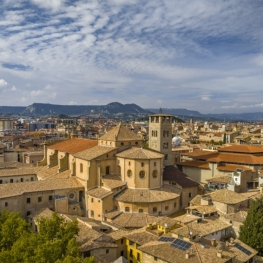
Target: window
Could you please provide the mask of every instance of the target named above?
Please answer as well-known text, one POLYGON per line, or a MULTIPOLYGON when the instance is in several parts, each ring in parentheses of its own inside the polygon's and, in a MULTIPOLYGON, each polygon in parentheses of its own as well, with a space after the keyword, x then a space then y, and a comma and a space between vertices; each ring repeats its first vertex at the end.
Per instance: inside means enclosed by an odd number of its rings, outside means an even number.
POLYGON ((152 174, 153 178, 157 178, 157 170, 154 170, 152 174))
POLYGON ((154 261, 157 261, 159 259, 156 257, 154 257, 154 261))
POLYGON ((130 257, 134 256, 133 255, 133 251, 134 250, 130 249, 130 257))
POLYGON ((121 244, 124 244, 124 239, 122 237, 121 242, 121 244))
POLYGON ((109 249, 106 249, 106 254, 109 254, 109 249))
POLYGON ((22 177, 20 180, 22 183, 24 181, 22 177))
POLYGON ((175 209, 177 207, 177 203, 175 201, 174 206, 175 209))
POLYGON ((144 172, 143 170, 139 172, 139 177, 142 179, 146 178, 145 177, 145 170, 144 172))
POLYGON ((142 162, 141 165, 141 167, 144 167, 144 162, 142 162))
POLYGON ((92 209, 90 212, 90 216, 93 217, 94 217, 94 211, 92 209))
POLYGON ((165 211, 168 211, 169 210, 169 206, 165 206, 165 211))
POLYGON ((38 197, 38 201, 39 203, 42 202, 42 197, 38 197))
POLYGON ((137 253, 137 262, 140 262, 140 255, 141 254, 137 253))
POLYGON ((125 207, 125 212, 129 212, 130 210, 130 208, 129 207, 125 207))
POLYGON ((168 147, 168 142, 164 142, 166 143, 163 143, 163 149, 167 149, 168 147))
POLYGON ((192 193, 189 193, 189 197, 192 197, 192 193))
POLYGON ((138 142, 135 142, 135 145, 138 145, 138 142))
POLYGON ((31 177, 31 181, 34 181, 34 177, 31 177))
POLYGON ((153 213, 156 213, 157 211, 157 207, 153 207, 153 213))
POLYGON ((53 196, 51 194, 49 197, 49 201, 52 201, 53 200, 53 196))
POLYGON ((166 131, 163 131, 163 137, 165 137, 166 133, 166 131))
POLYGON ((139 213, 143 213, 143 209, 139 209, 139 213))
POLYGON ((10 179, 10 183, 13 183, 13 179, 10 179))
POLYGON ((84 164, 80 163, 80 172, 83 173, 83 165, 84 164))
POLYGON ((128 163, 129 167, 131 164, 129 161, 128 163))
POLYGON ((0 180, 0 184, 4 183, 2 182, 4 181, 0 180))
POLYGON ((31 203, 31 199, 29 198, 27 198, 26 201, 26 203, 29 203, 27 204, 31 203))
POLYGON ((134 242, 129 240, 129 245, 132 246, 134 245, 134 242))
POLYGON ((168 160, 168 155, 166 153, 165 158, 165 160, 168 160))
POLYGON ((120 256, 124 256, 124 251, 123 249, 120 253, 120 256))
POLYGON ((31 213, 31 211, 27 211, 26 215, 29 216, 31 213))
POLYGON ((122 141, 121 143, 122 147, 124 144, 122 141))
POLYGON ((69 193, 68 197, 70 200, 74 200, 76 196, 77 195, 73 192, 69 193))
POLYGON ((95 202, 94 201, 94 198, 91 198, 91 203, 95 202))
POLYGON ((8 202, 5 202, 5 207, 8 207, 8 202))
POLYGON ((110 174, 110 166, 106 166, 106 174, 110 174))
POLYGON ((154 166, 156 166, 156 162, 154 162, 154 166))
POLYGON ((132 176, 132 171, 130 170, 127 171, 127 175, 130 179, 132 176))

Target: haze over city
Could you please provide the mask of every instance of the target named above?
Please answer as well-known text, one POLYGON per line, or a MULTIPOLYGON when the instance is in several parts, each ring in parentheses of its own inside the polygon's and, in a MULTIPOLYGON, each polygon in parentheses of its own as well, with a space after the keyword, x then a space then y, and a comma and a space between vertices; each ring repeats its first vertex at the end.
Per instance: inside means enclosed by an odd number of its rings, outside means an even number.
POLYGON ((144 108, 157 107, 185 108, 203 113, 244 112, 262 111, 263 55, 263 33, 262 29, 263 19, 263 2, 243 0, 237 1, 196 1, 154 0, 150 1, 124 0, 94 1, 32 0, 3 0, 0 9, 0 106, 26 106, 35 102, 77 105, 101 105, 116 101, 123 103, 135 103, 144 108))

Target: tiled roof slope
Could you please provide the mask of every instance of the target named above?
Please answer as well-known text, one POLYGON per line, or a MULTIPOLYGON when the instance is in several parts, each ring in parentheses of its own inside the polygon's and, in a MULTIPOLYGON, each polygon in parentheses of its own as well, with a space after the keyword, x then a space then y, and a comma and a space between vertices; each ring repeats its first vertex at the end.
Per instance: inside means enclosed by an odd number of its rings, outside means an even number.
POLYGON ((59 150, 57 151, 66 152, 72 154, 74 154, 85 150, 98 145, 98 141, 96 140, 86 139, 78 138, 74 138, 72 139, 66 140, 52 145, 47 147, 50 149, 59 150))
POLYGON ((91 148, 74 154, 74 157, 86 160, 91 160, 96 158, 100 156, 108 153, 118 148, 111 147, 99 146, 95 146, 91 148))
POLYGON ((62 189, 75 188, 79 188, 83 187, 79 181, 75 178, 71 178, 69 179, 60 179, 48 180, 36 181, 19 183, 9 184, 4 184, 0 185, 0 198, 5 198, 9 197, 16 196, 29 192, 33 192, 44 191, 62 189))
POLYGON ((40 167, 26 167, 24 168, 18 168, 4 169, 0 169, 0 177, 8 176, 12 176, 35 175, 44 168, 40 167))
POLYGON ((185 174, 177 168, 172 165, 168 165, 170 166, 165 166, 163 173, 163 180, 166 181, 174 181, 182 187, 185 188, 190 187, 194 187, 199 185, 198 183, 191 179, 185 174))
POLYGON ((218 152, 224 152, 241 153, 250 153, 248 154, 262 153, 263 155, 263 148, 261 147, 254 146, 248 145, 232 145, 230 146, 218 148, 218 152))
POLYGON ((125 190, 120 194, 116 197, 116 200, 121 202, 136 203, 147 203, 162 202, 167 200, 171 200, 179 197, 181 192, 180 189, 174 186, 170 185, 166 185, 164 184, 162 188, 154 189, 127 189, 125 190))
POLYGON ((112 129, 107 133, 98 139, 101 139, 99 140, 117 141, 140 141, 143 139, 137 135, 133 132, 127 127, 122 125, 123 124, 120 124, 118 125, 112 129))
POLYGON ((240 194, 227 189, 221 189, 223 190, 218 190, 210 194, 209 195, 213 201, 219 202, 227 204, 235 204, 240 203, 247 200, 247 197, 245 197, 240 194))
POLYGON ((163 158, 164 155, 162 153, 148 149, 144 148, 136 147, 132 147, 128 149, 121 152, 115 155, 118 157, 134 159, 150 159, 159 158, 163 158))

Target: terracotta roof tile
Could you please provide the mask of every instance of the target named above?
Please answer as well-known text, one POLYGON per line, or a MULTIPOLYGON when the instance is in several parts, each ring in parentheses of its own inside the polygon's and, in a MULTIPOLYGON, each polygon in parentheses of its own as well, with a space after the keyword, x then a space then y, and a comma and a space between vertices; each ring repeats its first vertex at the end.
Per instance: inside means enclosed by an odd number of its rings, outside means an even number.
POLYGON ((134 159, 144 159, 163 158, 164 156, 162 153, 152 150, 144 148, 134 147, 132 147, 127 150, 125 150, 115 155, 118 157, 134 159))
POLYGON ((101 156, 102 155, 109 153, 117 149, 117 148, 112 147, 100 146, 95 146, 91 148, 74 154, 74 157, 86 160, 92 160, 101 156))
POLYGON ((213 201, 219 202, 227 204, 237 204, 242 202, 248 200, 248 199, 240 194, 227 189, 221 189, 209 194, 209 195, 213 201))
POLYGON ((18 183, 10 184, 4 184, 0 185, 0 198, 4 198, 13 196, 17 196, 23 194, 23 193, 32 192, 44 191, 61 189, 76 188, 81 188, 83 187, 79 181, 78 183, 78 180, 74 178, 69 178, 71 179, 62 179, 46 180, 27 182, 18 183))
POLYGON ((191 161, 185 161, 183 162, 178 162, 177 164, 179 165, 192 167, 196 167, 202 169, 209 169, 209 163, 207 162, 191 161))
POLYGON ((181 190, 175 186, 169 185, 164 184, 162 188, 154 189, 126 189, 118 195, 115 199, 118 201, 122 202, 139 203, 148 203, 161 202, 171 200, 179 197, 181 192, 181 190))
POLYGON ((263 148, 261 147, 254 146, 248 145, 232 145, 230 146, 218 148, 218 152, 224 152, 241 153, 247 153, 251 154, 258 153, 262 153, 263 155, 263 148))
POLYGON ((112 129, 107 133, 99 138, 100 140, 113 141, 142 141, 142 138, 137 135, 134 133, 127 127, 120 124, 118 125, 112 129))
POLYGON ((98 141, 96 140, 85 139, 79 138, 75 138, 67 140, 48 146, 49 149, 59 150, 57 151, 66 152, 72 154, 74 154, 85 150, 98 145, 98 141))
POLYGON ((119 175, 113 174, 108 174, 110 175, 106 175, 102 176, 102 180, 101 180, 103 184, 103 187, 111 190, 112 189, 119 187, 125 186, 126 184, 126 182, 122 181, 121 177, 119 175))

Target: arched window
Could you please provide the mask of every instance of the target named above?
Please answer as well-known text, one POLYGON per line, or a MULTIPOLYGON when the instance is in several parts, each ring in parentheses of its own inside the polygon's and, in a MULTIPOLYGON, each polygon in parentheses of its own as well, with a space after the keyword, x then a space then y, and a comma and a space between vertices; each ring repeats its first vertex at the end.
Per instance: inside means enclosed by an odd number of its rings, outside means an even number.
POLYGON ((139 213, 143 213, 143 209, 139 209, 139 213))
POLYGON ((127 171, 127 175, 130 179, 132 176, 132 171, 130 170, 127 171))
POLYGON ((154 170, 152 174, 153 178, 157 178, 157 170, 154 170))
POLYGON ((84 164, 80 163, 80 172, 83 173, 83 165, 84 164))
POLYGON ((145 172, 146 171, 141 170, 139 173, 139 177, 142 179, 144 179, 146 175, 145 172))
POLYGON ((125 212, 129 212, 130 210, 130 208, 129 207, 125 207, 125 212))

